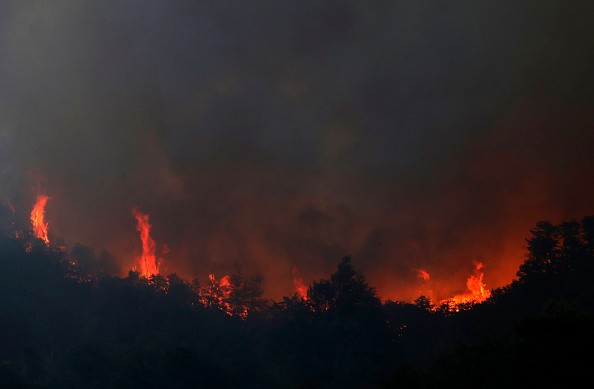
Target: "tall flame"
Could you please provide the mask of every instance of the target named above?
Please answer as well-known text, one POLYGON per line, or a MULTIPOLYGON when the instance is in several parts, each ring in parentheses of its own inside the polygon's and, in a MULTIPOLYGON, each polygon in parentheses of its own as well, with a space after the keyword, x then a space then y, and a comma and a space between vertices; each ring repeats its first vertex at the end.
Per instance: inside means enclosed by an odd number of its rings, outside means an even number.
POLYGON ((149 215, 143 213, 136 208, 132 208, 132 213, 137 221, 137 226, 136 228, 139 233, 142 244, 142 255, 138 259, 140 267, 140 274, 147 278, 159 274, 159 265, 156 256, 156 244, 150 234, 151 225, 149 223, 149 215))
POLYGON ((484 274, 481 270, 484 264, 477 262, 475 266, 475 274, 470 276, 467 280, 466 284, 467 286, 467 291, 464 293, 458 294, 450 299, 455 305, 463 303, 483 302, 489 297, 491 293, 489 289, 487 289, 483 281, 484 274))
POLYGON ((299 295, 303 300, 307 300, 308 299, 307 294, 308 289, 307 285, 305 285, 302 279, 299 275, 298 270, 296 266, 292 266, 292 272, 293 280, 296 290, 299 295))
POLYGON ((45 220, 45 208, 46 204, 49 199, 46 195, 41 194, 37 196, 36 202, 32 211, 31 212, 30 218, 33 228, 33 232, 36 237, 44 241, 48 246, 50 242, 48 236, 48 224, 45 220))

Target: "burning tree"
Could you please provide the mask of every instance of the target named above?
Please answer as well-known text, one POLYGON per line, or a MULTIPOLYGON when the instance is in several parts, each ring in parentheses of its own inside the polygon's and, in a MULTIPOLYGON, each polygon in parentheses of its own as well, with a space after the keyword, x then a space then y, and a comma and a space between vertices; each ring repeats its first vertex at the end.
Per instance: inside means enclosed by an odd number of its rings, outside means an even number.
POLYGON ((45 207, 49 198, 49 197, 43 194, 37 196, 36 202, 31 212, 30 217, 31 222, 34 235, 38 238, 43 240, 48 246, 50 242, 48 236, 48 224, 45 218, 45 207))
POLYGON ((159 274, 159 264, 156 255, 156 244, 150 234, 151 226, 149 222, 149 215, 143 213, 136 208, 133 208, 132 213, 137 221, 137 230, 139 233, 142 244, 142 255, 137 259, 140 267, 140 274, 147 278, 159 274))
POLYGON ((225 276, 218 281, 214 275, 210 273, 208 286, 201 290, 201 303, 208 308, 216 308, 224 312, 230 316, 238 316, 245 319, 250 314, 263 310, 267 305, 267 301, 262 298, 263 290, 261 285, 263 280, 260 275, 252 276, 237 275, 225 276))

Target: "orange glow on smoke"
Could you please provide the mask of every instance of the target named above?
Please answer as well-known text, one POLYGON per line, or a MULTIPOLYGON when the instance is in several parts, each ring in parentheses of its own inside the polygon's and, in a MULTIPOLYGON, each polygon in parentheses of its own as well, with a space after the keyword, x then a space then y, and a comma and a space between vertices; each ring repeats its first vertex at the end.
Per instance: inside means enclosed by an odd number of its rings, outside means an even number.
POLYGON ((489 298, 491 294, 490 290, 486 288, 486 286, 483 281, 484 273, 481 271, 483 264, 477 261, 475 269, 475 274, 470 276, 466 281, 467 289, 465 293, 458 294, 448 300, 442 302, 446 302, 455 307, 457 305, 465 303, 473 303, 482 302, 489 298))
POLYGON ((307 296, 308 286, 304 284, 303 280, 300 276, 299 278, 298 270, 296 266, 292 266, 292 272, 293 280, 296 290, 299 295, 303 300, 307 300, 308 298, 307 296))
POLYGON ((48 246, 50 242, 48 236, 48 224, 45 220, 45 207, 49 197, 45 195, 38 195, 36 202, 30 216, 31 224, 32 222, 33 232, 36 237, 43 240, 48 246))
POLYGON ((418 271, 417 278, 421 279, 425 281, 429 281, 430 279, 430 274, 426 271, 422 269, 418 269, 418 271))
POLYGON ((140 274, 144 277, 148 278, 154 275, 159 275, 159 265, 156 256, 156 244, 150 234, 151 225, 149 223, 149 215, 140 212, 137 208, 133 208, 132 213, 137 221, 137 230, 139 233, 142 244, 142 255, 137 259, 140 267, 140 274))

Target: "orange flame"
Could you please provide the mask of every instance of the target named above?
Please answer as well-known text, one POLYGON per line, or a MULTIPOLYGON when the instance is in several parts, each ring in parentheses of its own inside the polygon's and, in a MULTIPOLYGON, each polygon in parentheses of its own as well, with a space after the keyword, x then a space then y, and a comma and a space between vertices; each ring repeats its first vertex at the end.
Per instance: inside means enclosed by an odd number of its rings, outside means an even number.
POLYGON ((249 312, 249 308, 236 300, 231 298, 233 291, 242 288, 242 282, 235 279, 233 282, 231 277, 227 275, 217 281, 214 274, 209 274, 210 285, 203 293, 201 300, 202 304, 208 307, 216 307, 230 316, 236 315, 243 319, 247 318, 249 312))
POLYGON ((223 277, 217 282, 214 274, 209 274, 209 278, 211 285, 211 292, 216 300, 219 306, 224 312, 230 316, 234 315, 233 314, 233 310, 231 305, 228 300, 230 296, 233 289, 230 281, 230 277, 227 275, 223 277))
POLYGON ((477 261, 475 269, 475 274, 470 276, 466 282, 467 290, 465 293, 457 294, 449 300, 450 305, 454 306, 464 303, 473 303, 482 302, 489 298, 491 294, 490 290, 486 288, 486 286, 483 281, 484 273, 481 271, 483 264, 477 261))
MULTIPOLYGON (((220 279, 219 286, 228 292, 225 293, 227 296, 230 292, 231 286, 230 279, 231 278, 227 275, 220 279)), ((212 275, 213 277, 215 276, 213 275, 212 275)))
POLYGON ((430 279, 430 274, 426 271, 422 269, 418 269, 418 271, 417 278, 421 279, 424 281, 429 281, 430 279))
POLYGON ((50 242, 48 236, 48 224, 45 220, 45 207, 49 197, 43 194, 37 196, 37 199, 33 209, 31 212, 30 218, 33 228, 34 235, 38 238, 43 240, 48 246, 50 242))
POLYGON ((147 278, 159 274, 159 265, 155 254, 156 250, 156 242, 151 238, 150 233, 149 215, 140 212, 137 208, 133 208, 132 213, 137 221, 137 230, 140 235, 140 239, 142 243, 142 255, 138 259, 140 267, 140 274, 147 278))
POLYGON ((308 289, 307 285, 304 284, 303 280, 299 275, 298 270, 296 266, 292 266, 292 272, 293 280, 296 290, 299 295, 303 300, 307 300, 308 299, 307 294, 308 289))

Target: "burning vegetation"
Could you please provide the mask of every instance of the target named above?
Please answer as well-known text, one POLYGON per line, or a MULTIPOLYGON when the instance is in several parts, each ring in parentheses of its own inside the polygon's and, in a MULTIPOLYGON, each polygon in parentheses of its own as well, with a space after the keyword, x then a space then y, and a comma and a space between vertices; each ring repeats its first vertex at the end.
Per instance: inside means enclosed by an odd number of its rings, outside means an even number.
MULTIPOLYGON (((283 387, 287 382, 296 387, 344 387, 345 382, 361 387, 399 386, 413 379, 417 387, 456 387, 462 377, 473 376, 469 382, 484 382, 489 378, 504 388, 509 376, 538 377, 534 365, 556 370, 553 374, 579 373, 576 349, 582 351, 592 328, 592 315, 585 315, 571 305, 558 305, 565 298, 591 305, 594 289, 589 281, 594 270, 594 216, 563 224, 539 223, 528 241, 528 256, 518 271, 518 279, 504 288, 492 291, 485 286, 483 263, 477 263, 466 283, 467 290, 441 302, 437 309, 423 295, 414 302, 382 301, 348 256, 341 260, 332 275, 306 286, 295 267, 292 271, 297 292, 277 302, 263 299, 262 277, 232 274, 219 277, 211 273, 203 286, 196 280, 189 282, 173 274, 131 272, 124 278, 88 271, 95 255, 80 244, 68 252, 29 233, 16 238, 9 229, 0 240, 0 294, 2 314, 0 323, 4 371, 0 369, 0 380, 6 371, 36 387, 82 387, 92 385, 124 387, 131 382, 144 382, 149 370, 151 383, 163 387, 237 387, 248 382, 258 387, 283 387), (475 342, 477 332, 487 339, 486 345, 457 351, 454 358, 436 361, 434 357, 446 355, 460 342, 475 342), (394 370, 396 366, 414 364, 421 369, 413 374, 407 370, 394 370), (515 323, 521 323, 511 334, 500 337, 500 328, 514 328, 515 323), (543 311, 540 317, 524 319, 521 313, 543 311), (544 363, 522 365, 537 358, 544 363)), ((137 210, 141 239, 148 249, 142 253, 156 255, 156 245, 150 236, 149 216, 137 210)), ((419 281, 428 288, 437 277, 424 269, 416 269, 419 281)))
POLYGON ((45 207, 49 198, 49 197, 43 194, 39 194, 37 197, 36 202, 31 212, 30 217, 33 232, 35 237, 44 241, 46 245, 50 245, 50 241, 48 237, 48 223, 45 218, 45 207))
POLYGON ((140 239, 142 243, 142 255, 137 260, 140 274, 144 277, 148 278, 154 275, 159 275, 159 262, 156 256, 156 244, 150 234, 151 226, 149 222, 149 215, 143 213, 136 208, 132 208, 132 215, 136 218, 137 224, 136 228, 140 236, 140 239))
MULTIPOLYGON (((261 284, 261 277, 248 277, 241 275, 226 275, 219 279, 213 274, 209 274, 206 288, 200 288, 197 280, 195 286, 196 301, 206 307, 218 309, 230 316, 247 317, 251 311, 263 304, 261 284), (254 305, 246 301, 251 300, 259 300, 259 303, 254 305)), ((136 227, 142 246, 142 253, 136 260, 136 265, 132 270, 149 283, 167 291, 167 282, 160 274, 159 270, 161 261, 157 256, 157 245, 151 234, 150 216, 134 207, 131 212, 136 221, 136 227)), ((475 304, 486 301, 490 293, 483 281, 482 263, 476 263, 475 273, 469 277, 466 283, 467 291, 456 295, 451 298, 439 301, 441 306, 447 305, 451 310, 458 310, 461 305, 475 304)), ((34 236, 49 246, 50 242, 48 236, 48 223, 45 217, 45 207, 49 199, 47 195, 39 194, 30 215, 31 225, 34 236)), ((292 278, 297 296, 308 305, 311 309, 315 309, 315 302, 309 301, 308 291, 309 287, 303 280, 294 264, 291 269, 292 278)), ((80 261, 78 256, 85 256, 77 246, 68 262, 71 266, 76 266, 80 261)), ((417 269, 417 277, 428 285, 431 281, 431 275, 425 269, 417 269)), ((78 276, 85 280, 92 279, 92 273, 88 276, 78 276)), ((312 287, 324 289, 322 285, 314 283, 312 287)), ((328 307, 322 307, 318 306, 317 309, 328 309, 328 307)), ((428 291, 431 296, 433 291, 428 291)))
POLYGON ((233 311, 233 307, 231 306, 230 299, 232 290, 232 286, 229 280, 229 275, 223 277, 219 280, 217 280, 214 274, 209 274, 209 282, 207 288, 204 289, 201 294, 201 301, 205 307, 215 307, 222 310, 229 315, 232 315, 233 311))
MULTIPOLYGON (((432 290, 427 291, 428 296, 422 295, 421 300, 434 310, 441 309, 448 309, 453 311, 457 311, 466 306, 484 302, 491 296, 491 292, 483 281, 484 276, 483 267, 483 263, 476 261, 475 266, 474 274, 470 275, 466 282, 467 291, 457 294, 450 298, 440 300, 438 305, 433 305, 431 301, 433 294, 432 290)), ((418 269, 417 274, 417 278, 423 281, 426 285, 430 285, 431 280, 431 276, 425 269, 418 269)))
MULTIPOLYGON (((193 303, 224 312, 227 316, 236 316, 245 320, 252 312, 261 311, 268 303, 262 297, 261 276, 251 277, 243 275, 225 275, 219 279, 213 274, 209 274, 206 286, 201 288, 198 281, 194 280, 192 284, 193 303)), ((142 254, 136 258, 136 266, 131 270, 139 275, 139 280, 166 293, 170 290, 169 278, 160 275, 160 260, 157 256, 157 244, 151 235, 150 216, 136 207, 132 209, 132 214, 136 221, 136 227, 142 246, 142 254)), ((433 311, 446 307, 450 311, 458 311, 462 307, 486 301, 492 293, 484 283, 483 263, 477 262, 474 273, 466 281, 467 290, 448 299, 440 300, 438 305, 431 304, 433 290, 427 290, 430 299, 422 296, 433 311)), ((73 277, 82 282, 92 282, 94 276, 92 270, 98 267, 88 266, 88 258, 93 255, 78 244, 65 259, 71 268, 73 277), (91 273, 85 274, 84 269, 91 269, 91 273)), ((48 223, 45 217, 45 207, 49 199, 47 195, 39 194, 30 215, 31 226, 34 236, 49 246, 48 223)), ((295 296, 302 301, 310 311, 331 309, 330 300, 312 301, 308 295, 309 286, 303 280, 297 267, 293 264, 291 273, 296 293, 295 296)), ((430 273, 424 269, 416 269, 417 277, 429 288, 432 281, 430 273)), ((311 287, 314 294, 324 293, 326 285, 314 282, 311 287)), ((62 246, 60 250, 66 253, 62 246)))
POLYGON ((303 279, 299 276, 298 268, 294 265, 292 268, 292 273, 294 285, 296 290, 298 294, 302 299, 306 300, 308 299, 307 294, 308 286, 304 283, 303 279))
POLYGON ((451 298, 451 302, 456 305, 468 303, 484 302, 490 295, 490 290, 486 288, 486 286, 483 281, 484 273, 482 272, 483 264, 478 261, 475 266, 475 274, 471 275, 466 282, 467 290, 465 293, 458 294, 451 298))

